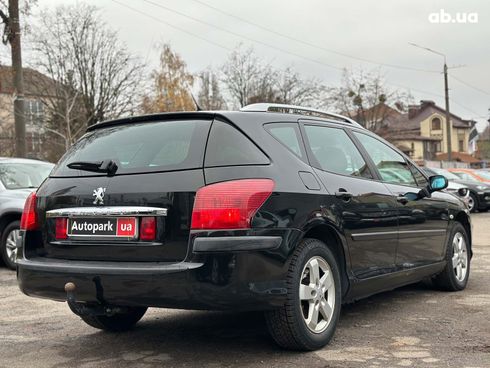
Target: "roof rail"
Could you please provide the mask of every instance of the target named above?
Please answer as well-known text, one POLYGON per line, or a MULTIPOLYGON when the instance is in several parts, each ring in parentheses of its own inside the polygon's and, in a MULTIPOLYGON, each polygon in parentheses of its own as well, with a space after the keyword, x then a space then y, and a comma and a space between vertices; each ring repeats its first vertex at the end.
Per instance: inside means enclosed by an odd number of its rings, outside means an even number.
POLYGON ((286 113, 303 115, 310 116, 327 118, 332 119, 351 124, 358 127, 362 127, 359 123, 349 118, 339 114, 334 113, 302 106, 290 105, 285 104, 263 103, 255 103, 242 107, 239 111, 252 112, 269 112, 286 113))

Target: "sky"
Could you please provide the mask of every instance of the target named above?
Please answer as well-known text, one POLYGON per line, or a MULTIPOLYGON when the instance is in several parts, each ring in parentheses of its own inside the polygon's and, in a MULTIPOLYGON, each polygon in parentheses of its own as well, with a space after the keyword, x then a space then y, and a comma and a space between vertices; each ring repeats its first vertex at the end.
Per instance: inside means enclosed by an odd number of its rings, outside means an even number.
MULTIPOLYGON (((253 46, 256 54, 277 67, 292 66, 305 77, 314 77, 333 87, 340 83, 343 68, 359 68, 381 72, 390 89, 409 89, 416 102, 422 99, 434 101, 444 107, 443 57, 408 44, 413 43, 430 48, 446 55, 449 68, 450 110, 463 118, 477 120, 480 130, 489 117, 490 99, 490 1, 484 0, 334 0, 249 0, 245 1, 203 0, 72 0, 99 6, 103 19, 116 31, 131 51, 150 65, 155 65, 158 59, 158 44, 166 42, 184 58, 190 71, 197 72, 209 66, 219 67, 238 44, 253 46)), ((59 4, 69 4, 71 0, 38 0, 37 9, 53 7, 59 4)))

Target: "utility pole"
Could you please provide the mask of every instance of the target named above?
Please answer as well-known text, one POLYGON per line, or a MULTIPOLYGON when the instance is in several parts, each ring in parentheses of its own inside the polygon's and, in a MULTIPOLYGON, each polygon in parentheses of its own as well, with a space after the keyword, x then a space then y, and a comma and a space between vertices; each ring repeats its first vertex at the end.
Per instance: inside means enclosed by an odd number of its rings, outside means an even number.
POLYGON ((409 42, 410 45, 420 48, 443 57, 444 61, 443 71, 444 77, 445 101, 445 110, 446 130, 447 152, 448 156, 447 157, 448 161, 452 161, 452 153, 451 130, 450 114, 449 105, 449 98, 448 75, 448 69, 446 61, 446 55, 442 53, 426 47, 422 46, 409 42))
POLYGON ((445 97, 445 111, 446 123, 447 137, 447 141, 448 161, 452 161, 452 157, 451 126, 450 120, 449 99, 448 76, 448 68, 445 60, 444 65, 444 75, 445 97))
POLYGON ((19 17, 19 9, 18 0, 9 0, 10 39, 12 64, 14 79, 14 86, 15 90, 14 105, 15 132, 16 140, 15 149, 17 157, 26 157, 26 132, 25 125, 24 102, 23 72, 22 65, 21 42, 21 37, 19 17))
POLYGON ((9 0, 8 11, 8 16, 0 9, 0 17, 5 26, 5 33, 3 39, 5 44, 10 43, 11 49, 11 54, 14 88, 14 109, 15 131, 15 151, 17 157, 26 157, 26 142, 25 137, 26 133, 25 124, 24 101, 23 75, 21 49, 21 37, 19 15, 19 5, 18 0, 9 0))

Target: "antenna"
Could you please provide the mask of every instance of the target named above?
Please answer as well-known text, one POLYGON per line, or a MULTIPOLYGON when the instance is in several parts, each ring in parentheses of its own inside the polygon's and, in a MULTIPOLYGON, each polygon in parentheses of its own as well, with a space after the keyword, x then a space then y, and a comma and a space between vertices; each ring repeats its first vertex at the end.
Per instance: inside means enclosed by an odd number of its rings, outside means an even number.
POLYGON ((192 92, 189 91, 189 92, 194 103, 196 107, 196 111, 203 111, 203 110, 198 103, 194 96, 192 92))
POLYGON ((203 111, 203 110, 198 103, 193 94, 192 91, 191 87, 187 81, 184 81, 188 89, 188 91, 195 105, 196 109, 196 111, 203 111))

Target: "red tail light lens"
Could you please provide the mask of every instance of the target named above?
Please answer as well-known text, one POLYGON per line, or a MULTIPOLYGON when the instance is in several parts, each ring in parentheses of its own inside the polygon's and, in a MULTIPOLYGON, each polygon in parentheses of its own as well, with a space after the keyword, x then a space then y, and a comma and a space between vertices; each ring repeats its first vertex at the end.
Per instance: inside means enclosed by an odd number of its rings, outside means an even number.
POLYGON ((66 218, 56 218, 55 223, 55 237, 58 241, 59 240, 67 239, 67 229, 68 219, 66 218))
POLYGON ((23 212, 21 218, 20 228, 23 230, 36 230, 38 227, 38 221, 36 209, 37 198, 35 192, 32 192, 27 198, 25 203, 23 212))
POLYGON ((272 194, 274 187, 274 181, 269 179, 244 179, 219 183, 206 186, 201 188, 197 191, 192 216, 191 229, 235 229, 250 228, 250 223, 257 210, 261 207, 268 197, 272 194))
POLYGON ((156 221, 155 217, 142 217, 141 219, 140 234, 140 240, 147 241, 154 241, 156 238, 156 221))

